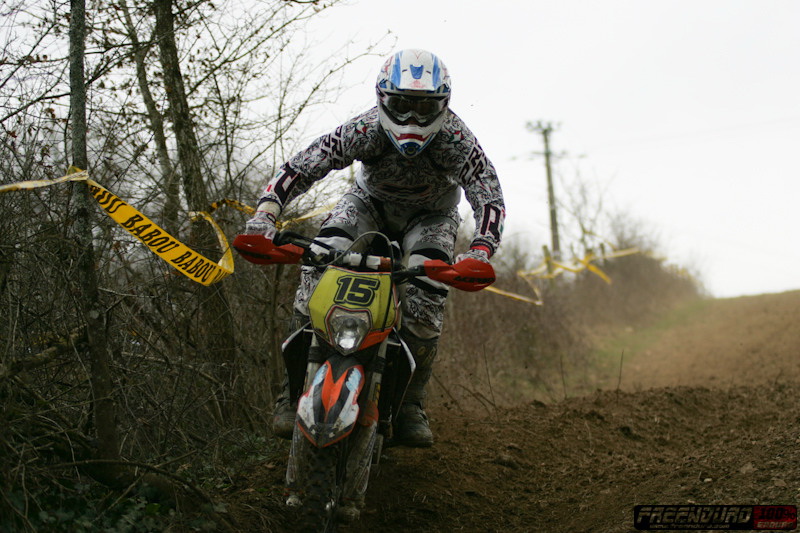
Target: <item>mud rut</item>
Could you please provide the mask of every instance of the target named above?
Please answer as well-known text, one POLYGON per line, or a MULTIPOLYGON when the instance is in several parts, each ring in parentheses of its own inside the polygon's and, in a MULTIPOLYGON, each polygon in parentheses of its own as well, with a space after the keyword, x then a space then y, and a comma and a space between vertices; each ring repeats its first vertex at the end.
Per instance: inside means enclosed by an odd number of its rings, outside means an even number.
MULTIPOLYGON (((626 351, 622 380, 617 388, 617 376, 597 383, 606 390, 552 404, 530 403, 481 418, 440 410, 430 412, 437 442, 431 450, 390 449, 371 480, 366 510, 358 524, 341 530, 356 532, 538 532, 634 532, 632 506, 642 504, 799 504, 800 491, 800 291, 780 294, 709 301, 687 310, 672 326, 642 343, 640 335, 615 340, 615 348, 626 351)), ((237 478, 235 484, 217 496, 225 501, 240 531, 291 531, 282 499, 284 464, 267 462, 237 478)))

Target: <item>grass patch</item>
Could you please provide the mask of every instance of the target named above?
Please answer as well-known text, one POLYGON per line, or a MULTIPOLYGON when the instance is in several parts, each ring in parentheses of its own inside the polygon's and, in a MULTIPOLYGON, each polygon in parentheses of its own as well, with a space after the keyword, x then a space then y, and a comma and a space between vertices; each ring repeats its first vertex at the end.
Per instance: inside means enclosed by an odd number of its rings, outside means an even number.
POLYGON ((699 298, 681 304, 657 317, 652 323, 636 327, 631 326, 621 327, 615 331, 599 338, 595 343, 593 351, 589 360, 593 379, 598 384, 597 388, 616 388, 621 364, 624 365, 633 361, 652 346, 656 345, 667 331, 687 323, 699 316, 711 305, 712 300, 699 298))

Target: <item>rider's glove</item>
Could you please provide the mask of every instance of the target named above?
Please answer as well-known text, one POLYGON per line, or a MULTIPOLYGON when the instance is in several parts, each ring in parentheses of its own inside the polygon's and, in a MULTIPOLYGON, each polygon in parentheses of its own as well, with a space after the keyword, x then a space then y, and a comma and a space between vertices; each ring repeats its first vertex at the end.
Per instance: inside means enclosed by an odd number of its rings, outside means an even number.
POLYGON ((252 235, 264 235, 267 239, 272 240, 277 231, 276 226, 278 206, 273 202, 263 202, 258 207, 254 216, 246 222, 245 234, 252 235))
POLYGON ((489 263, 489 254, 487 250, 483 247, 473 247, 467 251, 457 256, 455 262, 456 263, 468 258, 472 258, 480 261, 485 263, 489 263))

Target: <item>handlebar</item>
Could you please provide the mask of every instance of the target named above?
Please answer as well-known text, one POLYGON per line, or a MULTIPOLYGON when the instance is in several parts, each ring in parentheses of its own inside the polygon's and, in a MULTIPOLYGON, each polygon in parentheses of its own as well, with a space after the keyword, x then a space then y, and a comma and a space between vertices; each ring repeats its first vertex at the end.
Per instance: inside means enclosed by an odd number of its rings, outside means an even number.
MULTIPOLYGON (((293 244, 305 248, 314 243, 313 239, 306 237, 302 234, 287 230, 283 230, 277 232, 273 238, 273 242, 276 246, 280 246, 288 244, 293 244)), ((320 243, 319 244, 323 246, 327 246, 320 243)))
POLYGON ((305 252, 303 258, 307 264, 320 267, 329 265, 354 268, 358 267, 380 272, 392 272, 395 266, 395 262, 391 258, 361 253, 348 250, 338 250, 326 244, 291 231, 282 231, 277 233, 273 239, 273 243, 277 246, 292 245, 302 248, 305 252), (314 248, 320 248, 327 251, 319 252, 314 248))
POLYGON ((270 240, 263 235, 238 235, 234 241, 233 246, 246 260, 258 264, 296 264, 302 262, 317 267, 334 266, 349 268, 360 268, 378 272, 391 272, 393 280, 397 283, 402 283, 414 278, 424 276, 462 290, 471 292, 480 290, 492 284, 495 280, 495 274, 491 264, 470 258, 451 264, 438 260, 427 260, 422 265, 406 268, 402 264, 387 257, 365 254, 348 250, 339 250, 298 233, 287 231, 280 231, 270 240))

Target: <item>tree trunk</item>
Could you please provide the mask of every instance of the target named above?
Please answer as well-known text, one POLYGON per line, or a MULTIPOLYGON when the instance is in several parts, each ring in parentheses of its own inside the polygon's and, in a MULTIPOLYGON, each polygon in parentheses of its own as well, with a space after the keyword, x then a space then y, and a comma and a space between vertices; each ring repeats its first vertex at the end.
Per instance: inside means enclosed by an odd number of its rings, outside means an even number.
POLYGON ((178 155, 186 198, 190 209, 197 210, 205 209, 209 206, 205 185, 202 178, 202 168, 200 151, 191 119, 190 110, 180 66, 174 27, 174 16, 172 12, 173 0, 154 0, 154 7, 156 22, 155 31, 159 49, 164 78, 165 87, 176 137, 178 155))
MULTIPOLYGON (((209 202, 205 184, 202 177, 202 158, 194 128, 179 62, 172 9, 172 0, 154 0, 154 10, 156 21, 156 35, 164 77, 165 88, 176 138, 178 156, 184 193, 190 210, 197 211, 208 210, 209 202)), ((207 287, 198 285, 199 307, 197 330, 198 351, 206 351, 210 359, 218 364, 223 381, 232 386, 231 366, 235 360, 235 344, 233 323, 225 292, 220 283, 207 287)), ((214 232, 206 222, 199 222, 192 225, 190 242, 211 256, 219 253, 214 232)))
POLYGON ((162 216, 165 229, 171 234, 176 235, 179 229, 178 216, 180 205, 179 195, 180 191, 180 185, 177 173, 169 156, 164 123, 162 115, 157 106, 149 86, 146 63, 149 46, 143 45, 139 40, 136 28, 131 17, 129 8, 125 0, 121 0, 120 5, 124 15, 125 27, 132 45, 138 85, 146 108, 150 127, 153 133, 157 157, 161 170, 163 187, 166 197, 163 209, 162 216))
MULTIPOLYGON (((104 311, 100 302, 95 265, 95 254, 92 239, 93 211, 87 185, 83 183, 74 183, 73 202, 75 206, 74 249, 80 295, 82 316, 86 329, 86 335, 90 364, 91 404, 96 435, 96 459, 114 461, 119 459, 119 445, 114 398, 114 386, 110 370, 110 358, 104 331, 104 311)), ((86 96, 84 74, 85 32, 85 0, 71 0, 70 37, 70 106, 72 133, 72 160, 74 166, 84 169, 88 167, 86 140, 86 96)), ((92 469, 91 476, 109 486, 120 486, 120 468, 110 463, 99 463, 92 469)))

